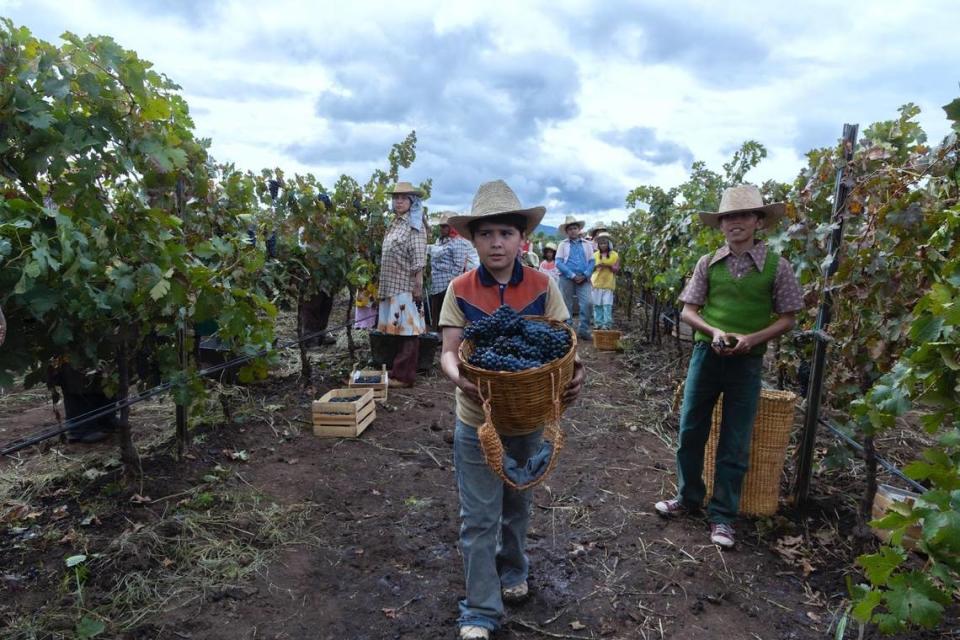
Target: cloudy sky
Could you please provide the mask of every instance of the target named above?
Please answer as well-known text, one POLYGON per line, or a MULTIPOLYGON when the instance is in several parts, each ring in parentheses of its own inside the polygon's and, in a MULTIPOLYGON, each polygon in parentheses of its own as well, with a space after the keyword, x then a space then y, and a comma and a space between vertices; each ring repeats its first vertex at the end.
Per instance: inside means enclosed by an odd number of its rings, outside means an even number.
POLYGON ((344 172, 362 180, 383 163, 390 146, 415 128, 419 139, 417 162, 403 178, 435 180, 431 208, 466 210, 479 183, 504 177, 526 205, 546 204, 549 224, 572 212, 590 220, 622 218, 625 193, 639 184, 673 185, 683 180, 694 158, 717 170, 744 139, 757 139, 771 155, 748 179, 793 179, 808 149, 835 143, 844 122, 868 123, 893 117, 899 105, 912 100, 923 108, 922 123, 935 141, 949 130, 940 107, 960 95, 960 11, 956 0, 812 2, 602 1, 369 2, 354 0, 332 2, 157 0, 98 2, 90 0, 0 0, 0 13, 54 43, 62 32, 111 35, 182 86, 201 136, 212 138, 215 157, 254 170, 267 166, 314 173, 328 183, 344 172))

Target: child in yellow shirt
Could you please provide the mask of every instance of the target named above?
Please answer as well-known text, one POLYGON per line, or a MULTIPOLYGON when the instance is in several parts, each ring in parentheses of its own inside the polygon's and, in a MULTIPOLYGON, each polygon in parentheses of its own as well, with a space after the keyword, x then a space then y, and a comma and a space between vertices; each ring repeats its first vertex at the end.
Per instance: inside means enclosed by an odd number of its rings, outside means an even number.
POLYGON ((594 238, 597 245, 597 250, 594 254, 595 269, 591 277, 593 310, 594 310, 594 324, 596 329, 613 329, 613 300, 616 283, 616 274, 620 267, 620 261, 618 253, 613 250, 612 239, 608 233, 602 232, 594 238))

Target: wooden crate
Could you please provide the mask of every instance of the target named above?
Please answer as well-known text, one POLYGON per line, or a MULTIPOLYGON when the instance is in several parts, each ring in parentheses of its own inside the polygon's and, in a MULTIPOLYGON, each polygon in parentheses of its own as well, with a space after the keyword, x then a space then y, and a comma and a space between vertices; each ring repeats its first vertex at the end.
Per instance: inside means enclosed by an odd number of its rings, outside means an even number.
POLYGON ((389 384, 388 374, 385 365, 381 370, 371 369, 354 369, 351 373, 348 382, 348 388, 369 389, 373 389, 375 400, 382 403, 387 401, 389 384), (379 378, 380 381, 375 383, 366 383, 354 382, 359 377, 375 377, 379 378))
MULTIPOLYGON (((872 506, 872 518, 880 519, 887 515, 892 505, 897 502, 903 502, 912 505, 920 494, 884 484, 880 484, 877 489, 872 506)), ((901 541, 902 546, 906 549, 911 550, 915 549, 917 542, 922 537, 922 525, 916 524, 908 527, 901 541)), ((872 527, 873 532, 877 538, 884 542, 889 542, 891 537, 891 531, 872 527)))
POLYGON ((347 388, 331 390, 312 403, 312 421, 315 435, 323 437, 358 437, 372 422, 376 416, 374 393, 372 389, 357 389, 347 388), (356 400, 345 402, 332 402, 334 398, 352 397, 359 396, 356 400))

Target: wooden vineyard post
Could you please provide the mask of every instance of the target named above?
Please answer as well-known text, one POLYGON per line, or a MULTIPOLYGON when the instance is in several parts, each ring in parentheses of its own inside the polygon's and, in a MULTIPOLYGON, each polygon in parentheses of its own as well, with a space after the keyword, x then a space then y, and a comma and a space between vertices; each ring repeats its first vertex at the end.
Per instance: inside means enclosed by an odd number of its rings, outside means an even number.
POLYGON ((306 344, 304 340, 303 313, 303 306, 305 302, 305 295, 304 286, 306 285, 301 284, 298 296, 297 311, 297 333, 301 364, 301 375, 303 379, 303 386, 309 386, 312 376, 312 371, 306 344))
POLYGON ((120 342, 116 352, 118 371, 118 402, 122 404, 120 411, 118 436, 118 443, 124 468, 124 473, 127 479, 132 479, 142 474, 138 455, 132 441, 132 434, 129 419, 129 407, 126 403, 129 396, 129 362, 127 350, 127 336, 125 330, 121 329, 120 342))
MULTIPOLYGON (((176 430, 177 456, 178 460, 182 460, 186 447, 189 446, 189 434, 187 426, 187 407, 183 404, 177 401, 175 410, 176 414, 176 430)), ((181 317, 181 322, 176 334, 178 363, 181 374, 185 375, 187 367, 187 357, 184 321, 181 317)))
POLYGON ((843 238, 843 229, 846 200, 853 182, 849 173, 857 140, 858 125, 845 124, 843 130, 843 161, 837 169, 832 219, 834 226, 833 232, 828 242, 827 252, 831 260, 825 272, 821 300, 813 336, 815 342, 800 449, 798 455, 797 471, 794 489, 794 500, 796 507, 802 509, 808 500, 817 426, 819 422, 826 354, 830 338, 825 331, 831 319, 832 307, 832 295, 828 282, 838 269, 840 248, 843 238))
POLYGON ((355 291, 352 285, 348 287, 348 303, 346 311, 345 325, 346 329, 347 342, 349 358, 351 362, 355 362, 355 345, 352 332, 352 321, 351 316, 355 306, 355 291))

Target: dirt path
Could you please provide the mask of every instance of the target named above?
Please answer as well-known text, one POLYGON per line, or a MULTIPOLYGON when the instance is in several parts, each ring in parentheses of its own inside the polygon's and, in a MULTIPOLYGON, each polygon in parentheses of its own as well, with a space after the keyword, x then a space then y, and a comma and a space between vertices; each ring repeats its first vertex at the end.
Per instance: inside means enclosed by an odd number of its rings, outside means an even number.
MULTIPOLYGON (((187 460, 178 463, 164 452, 149 461, 144 484, 120 494, 112 476, 80 478, 67 488, 52 486, 32 496, 33 521, 15 523, 1 539, 0 558, 5 567, 0 622, 17 619, 22 630, 32 609, 58 591, 63 608, 75 603, 62 585, 63 558, 81 550, 95 558, 86 603, 108 619, 117 608, 116 584, 141 576, 154 590, 124 588, 123 598, 142 598, 144 610, 124 618, 127 638, 300 639, 454 638, 457 603, 464 587, 457 545, 458 505, 452 466, 452 386, 436 375, 421 379, 413 390, 395 390, 371 427, 357 440, 315 439, 304 422, 312 391, 300 391, 292 379, 250 389, 248 411, 240 424, 203 431, 187 460), (214 582, 198 580, 189 565, 222 562, 235 563, 214 582), (238 492, 263 496, 254 503, 237 499, 238 492), (231 510, 232 519, 224 520, 216 509, 231 510), (26 541, 33 529, 43 536, 26 541)), ((589 374, 587 391, 563 419, 569 441, 556 472, 536 493, 530 538, 531 598, 513 610, 500 638, 758 638, 763 640, 821 638, 839 605, 814 590, 800 569, 780 560, 755 522, 741 522, 738 550, 722 553, 708 542, 704 520, 663 521, 653 513, 652 502, 675 491, 671 439, 677 428, 670 407, 681 365, 671 349, 652 349, 638 370, 628 370, 622 355, 596 352, 589 345, 581 349, 589 374)))
MULTIPOLYGON (((569 442, 557 471, 536 493, 530 541, 532 598, 511 611, 511 622, 499 637, 716 638, 820 638, 830 617, 811 590, 805 591, 797 575, 751 534, 751 523, 743 523, 739 550, 723 553, 708 543, 703 520, 666 522, 653 514, 652 501, 673 492, 673 465, 669 437, 675 428, 669 406, 679 363, 658 359, 660 369, 634 379, 617 356, 584 348, 590 383, 582 401, 564 416, 569 442)), ((243 479, 283 503, 309 502, 319 505, 312 529, 319 538, 318 547, 291 547, 256 580, 254 589, 173 612, 153 627, 160 637, 174 637, 166 626, 194 638, 453 638, 458 598, 462 592, 462 570, 457 548, 458 506, 453 475, 451 386, 435 376, 421 381, 414 390, 397 391, 360 440, 323 440, 307 435, 267 450, 260 430, 244 432, 234 445, 251 453, 243 479)))

